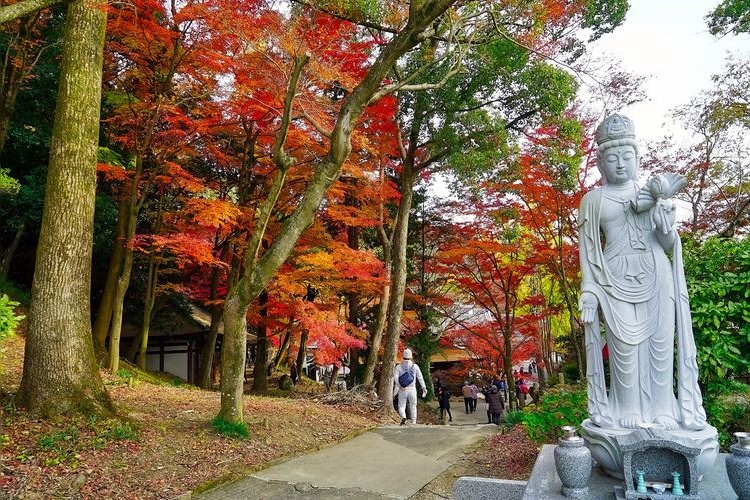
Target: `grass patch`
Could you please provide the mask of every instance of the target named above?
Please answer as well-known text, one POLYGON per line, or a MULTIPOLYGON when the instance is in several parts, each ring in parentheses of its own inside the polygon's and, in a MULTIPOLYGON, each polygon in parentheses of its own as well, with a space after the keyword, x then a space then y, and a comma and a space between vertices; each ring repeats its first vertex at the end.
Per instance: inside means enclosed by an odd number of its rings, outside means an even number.
MULTIPOLYGON (((44 435, 38 439, 37 446, 44 454, 43 459, 43 463, 46 467, 50 467, 63 464, 69 467, 74 468, 78 467, 79 449, 77 441, 79 434, 79 429, 72 427, 44 435)), ((23 461, 19 455, 19 461, 23 461)))
POLYGON ((217 433, 223 436, 235 439, 240 439, 244 440, 250 437, 249 429, 246 423, 231 423, 218 416, 212 421, 212 427, 217 433))
POLYGON ((133 427, 129 422, 124 422, 113 427, 111 431, 111 436, 116 439, 125 440, 132 440, 136 439, 137 435, 136 431, 133 427))
POLYGON ((37 443, 40 449, 47 451, 51 450, 61 443, 65 443, 67 441, 71 441, 77 438, 78 434, 78 429, 74 428, 70 428, 42 436, 37 443))
POLYGON ((105 447, 107 442, 111 440, 137 440, 138 436, 137 427, 130 422, 116 419, 100 420, 95 417, 89 417, 87 423, 89 428, 93 433, 93 437, 91 441, 92 448, 99 449, 105 447))
POLYGON ((137 365, 131 363, 121 358, 120 364, 123 368, 118 369, 114 374, 119 380, 109 383, 112 385, 117 385, 124 383, 132 387, 142 383, 158 386, 166 386, 177 387, 185 389, 197 389, 197 387, 184 381, 184 380, 174 375, 167 373, 155 372, 140 369, 137 365))

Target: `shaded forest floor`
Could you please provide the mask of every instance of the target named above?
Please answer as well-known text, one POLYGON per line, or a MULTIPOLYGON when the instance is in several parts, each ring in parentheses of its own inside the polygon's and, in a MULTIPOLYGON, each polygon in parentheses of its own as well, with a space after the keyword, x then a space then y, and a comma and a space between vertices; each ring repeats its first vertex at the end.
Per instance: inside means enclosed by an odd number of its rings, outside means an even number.
MULTIPOLYGON (((246 440, 229 439, 216 433, 210 423, 219 409, 219 394, 186 386, 171 386, 169 378, 160 379, 135 372, 121 371, 118 376, 102 371, 106 385, 123 418, 110 420, 76 417, 54 421, 32 419, 12 405, 10 397, 20 382, 23 354, 23 337, 15 336, 0 342, 0 498, 174 498, 193 490, 244 475, 285 458, 335 444, 379 424, 396 422, 396 414, 387 408, 378 408, 370 402, 292 393, 285 397, 246 396, 245 412, 251 436, 246 440)), ((436 490, 451 489, 454 474, 522 479, 528 476, 538 448, 519 430, 515 429, 491 438, 426 488, 436 490)), ((424 411, 420 420, 437 422, 424 411)))

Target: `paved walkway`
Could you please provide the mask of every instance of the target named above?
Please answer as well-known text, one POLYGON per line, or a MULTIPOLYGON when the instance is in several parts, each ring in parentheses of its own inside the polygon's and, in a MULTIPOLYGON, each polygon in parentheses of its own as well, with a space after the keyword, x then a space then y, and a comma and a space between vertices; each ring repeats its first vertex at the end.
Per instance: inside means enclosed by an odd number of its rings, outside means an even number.
POLYGON ((194 497, 203 500, 253 499, 277 500, 295 498, 336 500, 345 498, 370 499, 406 499, 413 495, 452 464, 462 451, 497 431, 497 426, 487 424, 483 408, 478 408, 477 413, 465 414, 462 403, 460 409, 454 404, 452 425, 392 425, 380 427, 337 445, 314 453, 298 457, 255 473, 249 477, 223 486, 194 497))

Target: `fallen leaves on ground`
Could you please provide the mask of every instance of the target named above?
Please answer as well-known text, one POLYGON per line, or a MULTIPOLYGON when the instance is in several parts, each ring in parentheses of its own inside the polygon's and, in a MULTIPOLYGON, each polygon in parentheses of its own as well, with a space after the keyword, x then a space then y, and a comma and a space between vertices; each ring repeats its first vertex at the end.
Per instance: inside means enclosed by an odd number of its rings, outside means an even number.
POLYGON ((522 426, 517 425, 503 433, 489 437, 483 446, 477 449, 471 460, 477 465, 480 476, 514 480, 527 480, 539 453, 541 447, 529 439, 522 426))
MULTIPOLYGON (((372 412, 367 406, 323 404, 310 397, 297 398, 245 397, 245 413, 250 432, 250 439, 238 440, 222 437, 213 430, 210 423, 219 410, 220 394, 216 392, 138 382, 130 385, 125 380, 103 372, 112 398, 124 418, 111 420, 77 417, 56 421, 36 420, 15 408, 5 399, 0 416, 0 498, 94 498, 143 499, 172 498, 213 481, 248 472, 275 460, 331 445, 374 426, 381 421, 393 422, 393 412, 372 412)), ((21 373, 6 369, 5 384, 11 377, 10 373, 21 373)), ((6 354, 12 349, 5 341, 6 354)))
MULTIPOLYGON (((0 402, 0 498, 143 499, 173 498, 200 487, 205 488, 263 467, 277 460, 329 446, 381 423, 394 423, 395 414, 388 405, 381 405, 373 391, 363 387, 331 394, 316 394, 317 384, 300 385, 295 397, 271 397, 249 396, 245 397, 245 413, 250 433, 249 440, 236 440, 217 435, 210 423, 219 410, 220 395, 216 392, 198 390, 190 386, 159 385, 112 375, 102 371, 111 396, 123 417, 109 420, 79 417, 51 421, 34 419, 13 407, 7 397, 0 402)), ((490 438, 462 462, 463 474, 511 479, 526 479, 531 470, 539 448, 518 427, 490 438)), ((23 338, 17 336, 0 342, 0 395, 14 390, 20 381, 23 355, 23 338)), ((439 423, 435 410, 420 403, 419 418, 421 423, 439 423)), ((444 477, 446 491, 451 491, 455 477, 447 471, 444 477)))

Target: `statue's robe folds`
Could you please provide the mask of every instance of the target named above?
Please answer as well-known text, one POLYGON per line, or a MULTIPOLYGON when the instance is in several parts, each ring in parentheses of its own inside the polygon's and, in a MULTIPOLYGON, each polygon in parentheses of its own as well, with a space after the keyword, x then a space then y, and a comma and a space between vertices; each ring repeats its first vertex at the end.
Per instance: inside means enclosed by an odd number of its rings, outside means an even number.
POLYGON ((610 364, 610 389, 607 395, 602 365, 601 350, 603 343, 597 320, 586 329, 588 371, 589 411, 592 422, 601 427, 621 427, 624 420, 653 424, 661 418, 674 420, 682 429, 703 429, 707 424, 697 380, 697 363, 679 237, 674 238, 671 263, 656 236, 651 213, 647 211, 639 212, 635 210, 638 186, 633 183, 633 199, 620 201, 606 197, 606 187, 591 191, 582 199, 579 215, 579 240, 582 277, 582 292, 591 292, 597 297, 605 324, 610 364), (677 336, 678 386, 676 399, 673 386, 673 367, 675 332, 677 336), (604 228, 608 238, 603 249, 600 228, 604 228))

